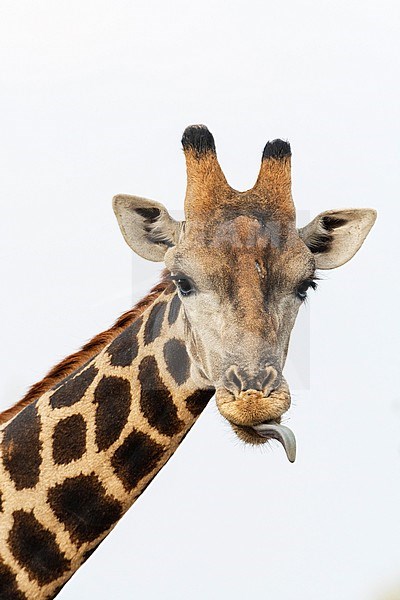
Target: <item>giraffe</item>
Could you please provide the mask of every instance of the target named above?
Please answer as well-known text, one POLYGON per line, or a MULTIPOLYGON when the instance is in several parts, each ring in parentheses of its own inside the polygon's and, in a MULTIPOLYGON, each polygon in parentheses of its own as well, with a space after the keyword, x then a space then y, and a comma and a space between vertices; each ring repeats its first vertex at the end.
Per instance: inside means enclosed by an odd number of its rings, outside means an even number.
POLYGON ((358 251, 376 218, 373 209, 349 209, 325 211, 303 228, 297 230, 291 191, 291 152, 289 143, 279 140, 266 143, 257 180, 252 189, 240 193, 229 186, 218 163, 213 136, 205 126, 189 126, 181 138, 187 166, 187 185, 184 223, 173 220, 162 204, 135 196, 117 195, 112 204, 123 236, 130 247, 145 259, 166 264, 162 280, 141 303, 121 317, 115 324, 51 370, 44 380, 34 385, 22 401, 2 415, 0 433, 0 596, 2 600, 52 599, 104 539, 178 447, 215 392, 217 407, 241 440, 256 445, 278 438, 292 462, 295 454, 295 435, 279 421, 290 405, 290 391, 282 373, 294 321, 309 288, 315 288, 316 269, 332 269, 345 263, 358 251))

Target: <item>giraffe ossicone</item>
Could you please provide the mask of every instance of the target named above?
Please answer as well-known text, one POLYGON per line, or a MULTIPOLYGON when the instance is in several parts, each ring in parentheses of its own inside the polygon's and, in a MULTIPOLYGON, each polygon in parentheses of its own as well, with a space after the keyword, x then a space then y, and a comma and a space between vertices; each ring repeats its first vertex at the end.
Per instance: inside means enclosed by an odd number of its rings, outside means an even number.
POLYGON ((290 393, 283 372, 292 326, 309 288, 315 288, 316 269, 332 269, 348 261, 359 249, 377 217, 373 209, 346 209, 323 212, 304 228, 297 229, 291 191, 291 151, 288 143, 277 139, 265 146, 258 178, 252 189, 240 193, 229 186, 219 165, 213 137, 204 125, 187 127, 182 140, 188 172, 184 222, 175 222, 162 204, 135 196, 117 195, 112 202, 124 239, 137 254, 151 261, 164 262, 166 268, 161 283, 133 309, 121 317, 113 327, 93 339, 80 351, 53 368, 44 380, 34 385, 22 401, 0 416, 0 597, 9 600, 53 599, 67 581, 107 535, 174 452, 215 392, 218 409, 241 439, 250 444, 262 444, 275 437, 284 445, 289 460, 295 460, 295 435, 279 421, 290 405, 290 393))

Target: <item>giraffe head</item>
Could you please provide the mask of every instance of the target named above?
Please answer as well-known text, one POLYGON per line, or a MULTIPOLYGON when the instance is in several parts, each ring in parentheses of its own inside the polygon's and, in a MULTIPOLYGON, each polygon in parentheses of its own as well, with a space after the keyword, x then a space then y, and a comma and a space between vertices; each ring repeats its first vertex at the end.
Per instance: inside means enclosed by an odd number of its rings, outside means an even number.
POLYGON ((187 347, 192 360, 192 375, 202 387, 206 384, 216 389, 216 401, 221 414, 228 420, 239 437, 249 443, 263 443, 269 437, 276 437, 285 445, 289 458, 293 458, 293 440, 288 430, 280 425, 280 418, 290 407, 290 392, 282 373, 287 353, 290 335, 299 309, 310 288, 315 288, 316 269, 332 269, 345 263, 357 252, 375 221, 376 213, 371 209, 349 209, 324 211, 302 229, 296 228, 294 207, 291 194, 291 152, 289 143, 279 140, 267 143, 263 152, 260 172, 253 188, 245 192, 238 192, 229 186, 218 163, 213 136, 205 126, 191 126, 185 130, 182 141, 187 167, 187 185, 184 222, 174 221, 162 204, 133 196, 121 195, 114 197, 114 209, 125 240, 136 253, 149 260, 164 262, 177 288, 183 309, 187 347))

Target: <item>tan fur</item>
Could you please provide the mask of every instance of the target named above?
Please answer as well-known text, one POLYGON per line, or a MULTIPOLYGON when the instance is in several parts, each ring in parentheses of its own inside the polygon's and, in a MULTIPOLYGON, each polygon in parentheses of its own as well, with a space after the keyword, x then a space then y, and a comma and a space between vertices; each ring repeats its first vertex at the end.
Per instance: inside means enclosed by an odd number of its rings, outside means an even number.
POLYGON ((281 159, 276 159, 272 158, 262 161, 258 178, 255 185, 252 189, 253 193, 258 195, 273 211, 279 211, 280 219, 285 218, 291 220, 295 220, 295 209, 292 198, 291 191, 291 157, 286 157, 281 159))
POLYGON ((208 152, 199 157, 194 150, 188 148, 185 152, 187 175, 187 187, 185 201, 185 214, 187 219, 202 219, 209 217, 210 211, 214 205, 219 205, 223 202, 227 202, 234 191, 228 184, 217 160, 216 154, 212 152, 208 152))
POLYGON ((187 186, 185 202, 185 213, 187 219, 205 221, 209 219, 211 211, 218 207, 233 205, 239 197, 242 204, 251 202, 268 208, 270 212, 279 214, 279 219, 294 221, 295 217, 295 209, 291 193, 291 160, 290 156, 280 159, 271 158, 262 161, 257 181, 253 188, 245 192, 239 192, 229 186, 218 162, 216 153, 210 151, 200 156, 193 149, 187 149, 185 153, 187 172, 187 186))

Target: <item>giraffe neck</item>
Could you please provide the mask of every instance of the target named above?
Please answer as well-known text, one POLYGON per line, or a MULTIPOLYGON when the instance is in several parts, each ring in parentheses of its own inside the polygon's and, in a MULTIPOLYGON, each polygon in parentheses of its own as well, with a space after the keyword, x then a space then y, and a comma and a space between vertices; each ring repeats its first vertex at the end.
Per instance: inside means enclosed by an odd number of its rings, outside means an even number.
POLYGON ((0 508, 1 512, 0 531, 0 597, 19 600, 52 598, 106 536, 174 452, 214 392, 199 384, 191 375, 192 365, 185 348, 183 311, 176 293, 166 289, 143 314, 82 368, 25 408, 2 428, 0 443, 2 458, 0 462, 0 508))

